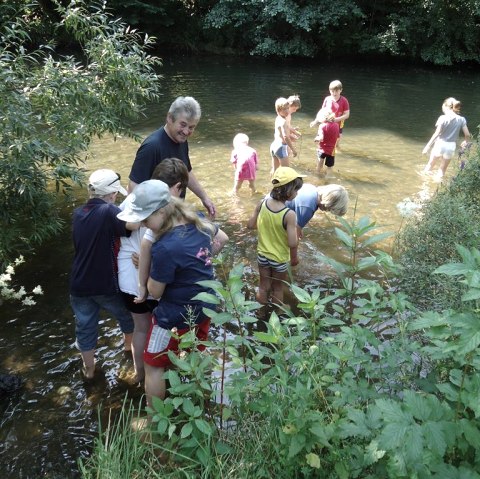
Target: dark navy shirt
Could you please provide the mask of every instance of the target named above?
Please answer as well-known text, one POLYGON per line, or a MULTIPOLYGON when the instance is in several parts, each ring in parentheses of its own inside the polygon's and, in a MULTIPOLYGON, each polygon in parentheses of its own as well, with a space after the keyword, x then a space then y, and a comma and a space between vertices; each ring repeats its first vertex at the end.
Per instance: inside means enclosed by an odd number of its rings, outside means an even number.
POLYGON ((202 311, 203 307, 214 308, 211 304, 192 299, 199 293, 204 291, 213 292, 209 289, 196 284, 199 280, 213 280, 213 267, 211 261, 211 234, 200 232, 193 223, 176 227, 166 233, 156 242, 152 246, 152 257, 150 277, 156 281, 166 284, 164 292, 154 313, 158 324, 165 329, 171 329, 172 327, 187 328, 186 320, 189 308, 193 311, 196 323, 200 323, 207 317, 202 311))
POLYGON ((177 143, 172 140, 165 131, 164 127, 161 127, 146 138, 137 151, 135 159, 130 172, 129 179, 138 184, 144 181, 151 179, 155 167, 163 160, 167 158, 178 158, 185 164, 189 172, 192 168, 190 163, 188 142, 181 143, 177 143))
POLYGON ((92 198, 84 205, 74 210, 73 217, 73 239, 75 251, 70 281, 70 293, 75 296, 88 296, 114 294, 119 291, 117 273, 117 256, 121 236, 129 236, 130 232, 126 228, 126 223, 118 219, 116 215, 121 211, 116 205, 108 203, 99 198, 92 198))

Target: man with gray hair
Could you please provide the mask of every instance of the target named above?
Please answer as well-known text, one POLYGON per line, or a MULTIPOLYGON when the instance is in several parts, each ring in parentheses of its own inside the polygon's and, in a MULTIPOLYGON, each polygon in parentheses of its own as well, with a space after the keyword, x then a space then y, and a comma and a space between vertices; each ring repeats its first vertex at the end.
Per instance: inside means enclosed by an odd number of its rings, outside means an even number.
POLYGON ((192 97, 178 97, 171 105, 166 118, 166 124, 148 136, 138 149, 129 177, 130 182, 128 188, 131 193, 137 184, 150 179, 155 168, 160 162, 167 158, 177 158, 183 161, 187 167, 189 174, 188 188, 200 199, 211 217, 215 217, 215 206, 198 181, 192 170, 189 156, 188 137, 192 135, 201 117, 201 109, 199 103, 192 97))

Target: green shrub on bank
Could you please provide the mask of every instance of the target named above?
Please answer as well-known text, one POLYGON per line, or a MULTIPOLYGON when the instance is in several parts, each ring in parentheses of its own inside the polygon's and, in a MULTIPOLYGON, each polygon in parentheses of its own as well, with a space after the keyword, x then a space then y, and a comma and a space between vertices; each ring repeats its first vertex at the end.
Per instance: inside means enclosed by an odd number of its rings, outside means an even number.
MULTIPOLYGON (((334 263, 343 286, 330 294, 291 286, 303 314, 295 315, 285 309, 280 316, 274 312, 267 323, 257 322, 253 312, 260 306, 244 297, 243 266, 233 268, 223 282, 209 282, 217 294, 201 296, 219 307, 219 312, 211 312, 213 323, 220 326, 230 323, 237 325, 237 335, 230 335, 225 327, 222 341, 210 345, 208 353, 192 352, 174 360, 177 369, 169 371, 169 394, 165 401, 155 401, 151 412, 151 449, 138 456, 125 445, 123 453, 107 448, 108 436, 98 445, 92 458, 81 466, 85 477, 120 479, 125 471, 132 471, 131 463, 144 465, 134 473, 136 478, 343 478, 479 478, 480 409, 478 399, 480 392, 480 318, 478 314, 480 295, 480 251, 457 247, 461 261, 438 268, 434 273, 457 278, 469 292, 462 297, 462 307, 459 311, 431 312, 419 315, 403 294, 385 284, 362 278, 358 274, 368 267, 382 267, 386 276, 395 265, 385 253, 369 250, 379 236, 370 236, 376 225, 363 218, 345 225, 348 232, 337 230, 338 239, 352 251, 350 264, 334 263), (115 467, 105 468, 114 456, 115 467), (127 462, 124 470, 117 465, 127 462)), ((193 347, 194 337, 187 337, 185 347, 193 347)), ((137 439, 131 438, 134 450, 138 452, 137 439)))
POLYGON ((403 267, 404 275, 401 282, 403 291, 417 304, 423 309, 432 309, 439 310, 452 307, 459 308, 461 304, 460 297, 465 287, 453 278, 432 275, 432 272, 442 264, 460 259, 455 244, 461 244, 467 247, 478 247, 480 239, 480 152, 471 154, 464 170, 457 171, 454 179, 439 187, 437 193, 423 206, 421 216, 410 220, 399 234, 398 241, 399 262, 403 267))
POLYGON ((132 425, 144 421, 130 401, 124 400, 121 416, 115 420, 110 415, 105 430, 100 429, 100 436, 95 442, 95 452, 91 460, 85 461, 79 460, 80 473, 84 479, 127 479, 139 479, 151 477, 149 472, 156 467, 157 461, 153 445, 146 441, 142 437, 132 425))
POLYGON ((20 254, 25 254, 60 231, 63 223, 59 215, 61 193, 70 194, 72 185, 83 183, 85 173, 83 165, 92 138, 106 134, 137 137, 129 125, 143 113, 146 103, 159 98, 159 76, 155 70, 160 61, 147 53, 155 40, 143 35, 110 16, 104 3, 76 1, 70 2, 41 2, 56 10, 47 23, 51 32, 69 38, 72 47, 77 47, 77 57, 61 54, 55 47, 59 37, 44 39, 37 48, 34 41, 42 28, 37 2, 0 2, 0 205, 0 268, 4 268, 20 254))

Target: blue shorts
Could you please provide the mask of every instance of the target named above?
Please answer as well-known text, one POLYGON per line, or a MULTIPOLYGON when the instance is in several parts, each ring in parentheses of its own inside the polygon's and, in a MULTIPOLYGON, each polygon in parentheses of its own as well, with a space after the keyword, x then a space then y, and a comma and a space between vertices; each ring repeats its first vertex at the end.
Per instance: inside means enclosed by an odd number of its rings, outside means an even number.
POLYGON ((110 313, 118 322, 122 332, 126 334, 132 333, 134 329, 133 319, 130 312, 126 308, 123 300, 121 294, 111 294, 113 295, 79 296, 70 295, 70 300, 71 306, 75 315, 76 333, 76 342, 77 348, 81 351, 87 351, 95 349, 98 337, 98 325, 100 318, 100 311, 103 309, 110 313))
POLYGON ((288 146, 285 144, 281 144, 279 147, 277 142, 273 142, 271 146, 271 155, 276 157, 279 159, 283 159, 288 158, 288 146))
POLYGON ((266 268, 270 268, 275 271, 281 273, 286 272, 288 269, 288 263, 283 263, 277 262, 266 257, 260 254, 257 254, 257 261, 259 265, 260 266, 266 268))

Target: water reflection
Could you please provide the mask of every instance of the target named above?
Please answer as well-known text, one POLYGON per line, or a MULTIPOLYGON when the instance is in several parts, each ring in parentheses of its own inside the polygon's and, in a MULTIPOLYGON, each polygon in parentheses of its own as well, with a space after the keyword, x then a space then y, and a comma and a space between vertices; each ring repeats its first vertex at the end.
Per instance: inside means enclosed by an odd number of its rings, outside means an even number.
MULTIPOLYGON (((190 143, 191 157, 196 174, 218 207, 218 221, 232 239, 226 253, 231 263, 244 262, 250 295, 256 285, 256 235, 244 226, 261 196, 269 191, 269 146, 273 137, 274 103, 276 97, 299 93, 303 108, 294 115, 293 122, 303 133, 293 166, 306 175, 306 181, 318 185, 326 182, 315 175, 315 130, 309 127, 332 79, 338 78, 344 83, 344 93, 350 101, 352 114, 345 127, 341 148, 336 157, 335 177, 326 181, 339 183, 348 188, 352 206, 346 218, 368 215, 386 230, 397 231, 402 221, 395 205, 407 197, 428 196, 439 186, 418 175, 427 160, 420 153, 430 136, 444 97, 454 96, 464 101, 463 113, 473 133, 480 121, 478 75, 470 72, 429 71, 415 68, 378 67, 351 65, 321 65, 302 62, 267 62, 250 59, 234 60, 216 59, 165 61, 162 98, 135 127, 142 138, 163 124, 170 103, 177 95, 191 95, 198 99, 203 109, 202 119, 190 143), (233 136, 241 130, 250 136, 250 145, 259 152, 260 164, 257 186, 261 194, 251 197, 247 187, 236 197, 232 197, 233 171, 229 162, 233 136)), ((16 279, 28 288, 41 284, 46 293, 34 308, 2 305, 2 333, 0 341, 0 369, 23 375, 25 386, 19 393, 0 401, 0 475, 5 478, 78 477, 76 458, 88 455, 97 434, 98 418, 97 407, 101 405, 102 416, 107 417, 109 409, 118 410, 125 394, 139 402, 142 396, 141 389, 130 384, 131 360, 121 352, 121 336, 115 322, 104 317, 98 351, 98 363, 103 372, 91 383, 85 384, 79 374, 80 358, 73 347, 74 331, 72 314, 68 302, 68 278, 72 256, 70 233, 67 228, 64 236, 45 245, 27 265, 18 269, 16 279)), ((330 271, 317 260, 322 253, 342 260, 347 259, 334 236, 335 218, 317 213, 305 230, 299 253, 301 263, 293 273, 298 284, 326 285, 330 271)), ((95 142, 86 166, 91 170, 101 167, 111 167, 127 178, 138 144, 130 138, 104 138, 95 142)), ((85 200, 85 193, 79 190, 77 205, 85 200)), ((70 214, 73 206, 65 212, 68 226, 70 214)), ((386 241, 382 247, 389 250, 391 243, 386 241)), ((446 175, 455 173, 452 164, 446 175)))

